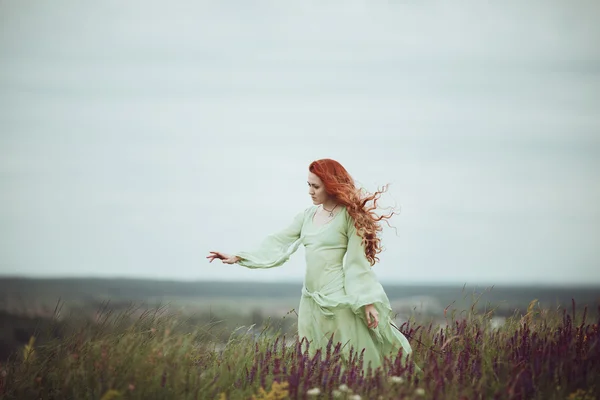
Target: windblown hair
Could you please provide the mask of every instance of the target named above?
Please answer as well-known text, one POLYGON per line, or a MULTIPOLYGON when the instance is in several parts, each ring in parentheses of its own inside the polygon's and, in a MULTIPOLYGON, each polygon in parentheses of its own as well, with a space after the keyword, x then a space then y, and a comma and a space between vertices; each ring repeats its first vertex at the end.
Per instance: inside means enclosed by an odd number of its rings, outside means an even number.
POLYGON ((365 254, 372 267, 380 259, 376 256, 382 251, 380 234, 382 230, 380 221, 385 220, 389 224, 387 220, 397 213, 393 211, 386 215, 378 215, 374 212, 377 208, 377 201, 386 190, 389 185, 384 185, 381 190, 371 193, 356 187, 353 179, 344 167, 337 161, 330 159, 321 159, 312 162, 309 166, 309 171, 315 174, 322 180, 326 192, 340 204, 344 205, 352 218, 357 232, 362 239, 365 247, 365 254), (368 205, 369 201, 373 203, 368 205))

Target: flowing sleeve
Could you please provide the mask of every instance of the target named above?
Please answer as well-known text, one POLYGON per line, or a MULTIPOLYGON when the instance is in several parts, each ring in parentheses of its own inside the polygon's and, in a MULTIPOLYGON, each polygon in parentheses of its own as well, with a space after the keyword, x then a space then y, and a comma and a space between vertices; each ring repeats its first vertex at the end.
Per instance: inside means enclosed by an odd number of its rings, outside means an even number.
MULTIPOLYGON (((356 232, 353 219, 349 215, 347 228, 348 242, 345 262, 344 266, 346 295, 349 300, 349 305, 353 312, 362 320, 367 323, 364 311, 364 305, 373 304, 379 313, 379 325, 370 331, 374 338, 381 346, 382 351, 387 354, 396 354, 402 348, 404 360, 412 351, 410 344, 407 339, 397 328, 393 327, 392 311, 389 300, 377 278, 365 254, 362 239, 356 232)), ((415 365, 416 370, 420 371, 419 367, 415 365)))
POLYGON ((354 225, 353 219, 348 214, 347 228, 346 230, 348 239, 346 256, 344 264, 344 282, 346 291, 352 311, 364 318, 363 306, 371 304, 374 304, 380 313, 387 313, 391 311, 389 300, 382 286, 379 282, 365 254, 365 248, 361 238, 358 234, 354 225))
POLYGON ((247 251, 240 251, 233 254, 241 258, 238 264, 248 268, 271 268, 280 266, 286 262, 289 258, 297 249, 301 243, 301 232, 305 217, 309 209, 307 209, 296 215, 291 224, 286 228, 276 233, 267 236, 259 246, 253 250, 247 251))

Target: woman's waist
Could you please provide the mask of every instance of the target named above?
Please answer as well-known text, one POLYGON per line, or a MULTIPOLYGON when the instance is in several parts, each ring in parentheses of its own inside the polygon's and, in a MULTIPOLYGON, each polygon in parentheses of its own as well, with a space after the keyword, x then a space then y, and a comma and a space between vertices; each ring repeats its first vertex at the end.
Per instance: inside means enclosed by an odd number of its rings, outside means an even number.
POLYGON ((344 275, 342 269, 335 271, 320 271, 312 274, 308 269, 305 278, 304 287, 310 292, 318 292, 324 295, 345 294, 344 281, 344 275))
POLYGON ((342 263, 344 257, 346 253, 346 248, 319 247, 305 246, 305 256, 307 261, 337 263, 342 263))

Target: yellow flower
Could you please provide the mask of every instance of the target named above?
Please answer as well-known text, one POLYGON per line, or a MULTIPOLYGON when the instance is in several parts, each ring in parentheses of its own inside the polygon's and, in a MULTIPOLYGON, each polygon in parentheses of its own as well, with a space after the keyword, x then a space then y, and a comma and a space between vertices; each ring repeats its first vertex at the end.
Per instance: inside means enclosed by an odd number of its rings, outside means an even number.
POLYGON ((582 389, 578 389, 578 390, 572 393, 568 396, 567 400, 593 400, 595 399, 594 395, 591 391, 591 389, 589 392, 582 389))
POLYGON ((287 381, 282 383, 275 381, 272 385, 271 389, 268 393, 261 387, 259 390, 258 397, 253 396, 251 400, 283 400, 289 397, 288 385, 287 381))
POLYGON ((121 393, 119 391, 112 389, 110 390, 109 390, 102 396, 101 400, 112 400, 121 397, 121 393))
POLYGON ((263 389, 265 388, 260 387, 258 391, 258 396, 252 396, 251 400, 263 400, 267 399, 267 392, 263 389))

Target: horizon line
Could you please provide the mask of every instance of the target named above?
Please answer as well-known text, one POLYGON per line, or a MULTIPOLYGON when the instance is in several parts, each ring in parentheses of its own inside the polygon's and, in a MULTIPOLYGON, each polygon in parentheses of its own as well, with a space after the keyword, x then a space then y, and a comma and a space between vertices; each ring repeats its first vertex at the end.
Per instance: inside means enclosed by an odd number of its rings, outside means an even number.
MULTIPOLYGON (((228 283, 265 284, 303 284, 303 280, 250 280, 241 280, 203 279, 182 279, 158 277, 160 278, 132 276, 99 276, 89 275, 85 276, 69 275, 52 276, 44 275, 28 275, 6 274, 0 273, 0 280, 9 279, 52 280, 71 280, 78 279, 101 280, 130 280, 181 283, 219 283, 223 284, 228 283)), ((563 283, 543 282, 527 282, 521 281, 512 283, 506 282, 495 283, 485 282, 456 282, 448 281, 444 282, 440 281, 388 281, 384 285, 405 286, 444 286, 461 287, 474 286, 497 287, 554 287, 571 288, 575 287, 582 288, 600 288, 600 283, 580 282, 563 283)))

